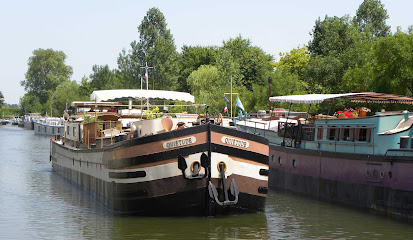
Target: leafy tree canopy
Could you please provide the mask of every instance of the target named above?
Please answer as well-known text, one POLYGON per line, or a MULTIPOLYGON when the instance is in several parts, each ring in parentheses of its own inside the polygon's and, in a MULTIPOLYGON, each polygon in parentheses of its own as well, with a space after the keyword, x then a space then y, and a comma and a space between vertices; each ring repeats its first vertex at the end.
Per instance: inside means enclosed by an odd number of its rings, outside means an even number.
POLYGON ((1 91, 0 92, 0 108, 2 108, 4 103, 4 97, 1 91))
POLYGON ((380 0, 364 0, 362 4, 358 8, 356 15, 353 20, 355 24, 359 26, 361 31, 366 33, 369 37, 384 37, 390 33, 390 26, 386 25, 386 21, 389 17, 386 10, 380 0))
POLYGON ((339 17, 330 17, 326 16, 322 22, 319 18, 316 22, 313 30, 311 34, 313 38, 308 45, 308 49, 311 54, 324 56, 341 54, 350 46, 354 43, 354 36, 358 30, 354 27, 351 22, 349 16, 339 17))
MULTIPOLYGON (((176 47, 170 30, 166 28, 167 26, 164 15, 160 11, 158 8, 151 8, 138 27, 140 42, 135 41, 131 43, 132 50, 132 54, 131 58, 138 63, 142 68, 146 63, 151 67, 155 67, 155 70, 149 72, 149 76, 153 89, 173 90, 177 88, 178 72, 178 55, 176 51, 176 47)), ((142 70, 140 75, 144 75, 144 70, 142 70)))
POLYGON ((180 70, 178 84, 178 88, 177 90, 186 92, 190 92, 190 89, 187 83, 187 79, 190 74, 194 71, 198 69, 202 65, 214 65, 216 61, 216 57, 218 49, 217 47, 188 46, 184 45, 182 48, 182 51, 179 57, 180 61, 179 62, 179 68, 180 70))
POLYGON ((65 64, 66 56, 62 51, 55 51, 52 49, 38 49, 33 51, 33 56, 29 58, 28 65, 28 69, 25 75, 25 80, 21 81, 21 85, 25 88, 25 90, 38 96, 40 104, 46 103, 49 98, 51 94, 56 88, 60 84, 64 82, 69 80, 73 72, 71 67, 65 64))
POLYGON ((251 45, 251 41, 249 39, 245 39, 240 36, 223 42, 223 48, 229 51, 233 59, 237 64, 239 68, 240 78, 241 84, 246 87, 250 90, 252 90, 252 84, 264 85, 267 81, 269 75, 273 69, 271 65, 273 58, 271 55, 267 54, 261 49, 258 47, 251 45))
POLYGON ((62 116, 66 107, 66 102, 68 106, 68 108, 73 101, 89 100, 89 96, 82 96, 81 94, 80 87, 77 83, 76 81, 68 81, 61 84, 57 87, 50 100, 50 104, 52 105, 53 112, 53 116, 62 116))

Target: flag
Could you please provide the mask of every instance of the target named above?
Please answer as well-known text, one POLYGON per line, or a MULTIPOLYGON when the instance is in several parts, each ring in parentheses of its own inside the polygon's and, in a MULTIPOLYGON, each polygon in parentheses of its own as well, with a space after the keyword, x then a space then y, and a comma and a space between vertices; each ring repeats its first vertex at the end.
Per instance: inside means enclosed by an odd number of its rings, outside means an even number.
POLYGON ((237 101, 236 106, 242 110, 243 111, 245 111, 243 105, 240 100, 238 96, 237 99, 237 101))
POLYGON ((147 80, 148 79, 148 75, 146 71, 145 73, 145 79, 147 80))
POLYGON ((229 101, 224 95, 224 98, 225 102, 229 102, 229 101))
POLYGON ((227 104, 226 106, 225 104, 224 113, 228 112, 227 104))

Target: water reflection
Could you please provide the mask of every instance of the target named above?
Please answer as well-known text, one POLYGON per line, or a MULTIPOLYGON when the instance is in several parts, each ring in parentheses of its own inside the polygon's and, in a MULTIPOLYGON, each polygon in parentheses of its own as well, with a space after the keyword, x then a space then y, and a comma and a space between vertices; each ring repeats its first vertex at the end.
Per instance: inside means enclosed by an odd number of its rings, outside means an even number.
POLYGON ((69 221, 73 231, 72 234, 80 234, 82 238, 89 239, 181 239, 185 238, 194 239, 268 239, 267 217, 262 213, 232 216, 213 217, 203 218, 186 217, 180 218, 163 218, 120 216, 114 215, 108 211, 100 204, 95 201, 78 188, 74 187, 67 181, 55 174, 51 174, 51 190, 55 203, 62 206, 54 206, 63 209, 59 213, 59 217, 69 221))
POLYGON ((87 194, 64 179, 51 171, 51 165, 49 161, 49 138, 35 135, 32 131, 10 126, 0 126, 0 190, 0 239, 355 239, 410 239, 413 233, 413 226, 353 209, 331 204, 283 192, 270 191, 267 201, 266 213, 262 213, 231 216, 200 218, 155 218, 114 216, 87 194))
POLYGON ((337 205, 312 199, 298 195, 279 191, 271 191, 268 199, 266 213, 268 220, 269 231, 271 236, 275 236, 287 239, 385 239, 400 239, 409 238, 413 232, 412 226, 408 224, 395 221, 391 219, 379 216, 373 215, 367 212, 352 208, 337 205))

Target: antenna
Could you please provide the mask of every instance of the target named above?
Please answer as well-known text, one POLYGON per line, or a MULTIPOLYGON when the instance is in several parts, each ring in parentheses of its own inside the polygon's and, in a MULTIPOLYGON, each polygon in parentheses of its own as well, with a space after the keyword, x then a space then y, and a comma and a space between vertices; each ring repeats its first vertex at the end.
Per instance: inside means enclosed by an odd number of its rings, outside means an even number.
MULTIPOLYGON (((146 90, 148 90, 148 69, 154 69, 154 67, 148 67, 147 62, 145 62, 145 66, 143 67, 139 67, 145 69, 145 73, 146 85, 146 90)), ((147 110, 149 110, 149 98, 147 98, 147 110)))

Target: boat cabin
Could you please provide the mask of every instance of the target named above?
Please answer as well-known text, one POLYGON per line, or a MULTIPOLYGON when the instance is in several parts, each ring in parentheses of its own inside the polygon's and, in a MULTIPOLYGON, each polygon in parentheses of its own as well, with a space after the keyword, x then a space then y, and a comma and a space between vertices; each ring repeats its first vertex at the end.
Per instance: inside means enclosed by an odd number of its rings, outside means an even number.
MULTIPOLYGON (((384 111, 375 113, 368 116, 361 114, 354 114, 345 118, 338 115, 334 116, 321 115, 311 116, 307 114, 290 112, 282 115, 277 119, 268 121, 265 118, 245 120, 237 123, 238 127, 247 131, 251 131, 269 138, 270 143, 286 147, 319 151, 353 153, 386 155, 396 155, 413 156, 413 131, 412 127, 413 121, 413 114, 407 111, 402 110, 389 112, 384 111)), ((396 103, 413 104, 413 98, 402 96, 388 94, 370 93, 353 93, 349 94, 316 94, 289 96, 271 97, 270 100, 276 102, 305 103, 320 103, 328 99, 343 97, 355 102, 378 103, 396 103)))

